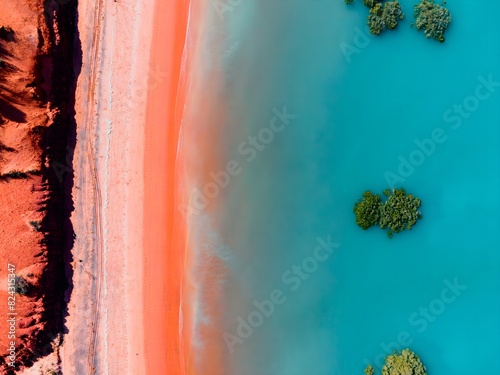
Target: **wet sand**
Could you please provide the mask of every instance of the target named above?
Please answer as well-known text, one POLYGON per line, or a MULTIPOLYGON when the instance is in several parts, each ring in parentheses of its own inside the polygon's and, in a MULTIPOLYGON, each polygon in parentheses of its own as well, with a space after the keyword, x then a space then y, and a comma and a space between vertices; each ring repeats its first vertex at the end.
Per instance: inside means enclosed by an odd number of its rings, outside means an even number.
MULTIPOLYGON (((185 78, 182 74, 182 58, 185 44, 188 16, 188 1, 171 2, 157 1, 156 6, 150 65, 151 71, 170 72, 164 82, 148 96, 146 123, 144 171, 144 304, 144 320, 146 367, 146 374, 186 374, 188 366, 185 351, 189 345, 188 334, 180 329, 183 272, 185 259, 185 224, 177 209, 178 190, 179 182, 176 177, 177 149, 185 95, 185 78)), ((185 311, 182 317, 184 327, 189 327, 190 316, 185 311)))

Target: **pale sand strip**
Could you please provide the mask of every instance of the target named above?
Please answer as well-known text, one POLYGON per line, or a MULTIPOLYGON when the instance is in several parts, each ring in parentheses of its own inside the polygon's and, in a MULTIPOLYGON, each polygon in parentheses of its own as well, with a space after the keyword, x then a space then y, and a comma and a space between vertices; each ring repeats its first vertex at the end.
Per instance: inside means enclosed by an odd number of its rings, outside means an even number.
POLYGON ((149 71, 149 61, 154 11, 152 2, 129 0, 103 1, 99 12, 98 2, 81 1, 79 5, 79 25, 83 54, 83 65, 77 88, 77 145, 74 158, 75 186, 73 193, 75 208, 72 219, 77 237, 74 249, 75 266, 74 285, 67 322, 68 331, 61 352, 63 374, 145 374, 142 296, 143 292, 142 227, 144 188, 143 183, 144 121, 147 92, 155 81, 154 72, 149 71))

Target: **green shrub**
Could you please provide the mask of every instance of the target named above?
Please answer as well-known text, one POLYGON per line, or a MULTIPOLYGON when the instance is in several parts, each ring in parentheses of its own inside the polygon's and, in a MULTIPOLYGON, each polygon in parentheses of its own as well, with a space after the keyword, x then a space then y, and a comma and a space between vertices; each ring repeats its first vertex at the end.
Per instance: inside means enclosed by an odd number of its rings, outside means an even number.
POLYGON ((391 30, 395 29, 400 21, 404 18, 404 14, 401 8, 401 6, 398 0, 393 1, 389 1, 384 4, 382 18, 386 27, 391 30))
POLYGON ((381 2, 383 0, 363 0, 364 5, 370 8, 373 8, 376 4, 381 2))
POLYGON ((383 31, 385 30, 385 25, 382 16, 383 12, 382 5, 379 3, 373 6, 370 10, 370 14, 368 15, 367 22, 368 25, 370 30, 370 33, 374 35, 378 35, 383 31))
POLYGON ((29 223, 34 230, 38 232, 41 230, 41 221, 29 221, 29 223))
POLYGON ((387 228, 387 236, 392 237, 394 233, 398 233, 406 229, 411 230, 418 220, 422 218, 420 210, 421 200, 415 197, 411 194, 407 195, 404 189, 392 189, 394 190, 385 189, 384 194, 387 198, 386 202, 382 202, 380 195, 375 195, 367 190, 363 195, 363 199, 358 200, 355 204, 353 210, 356 215, 356 223, 364 230, 378 224, 382 230, 387 228))
POLYGON ((381 206, 382 204, 380 195, 373 195, 370 191, 366 191, 363 195, 363 199, 361 199, 355 203, 353 211, 356 215, 356 222, 361 228, 365 230, 374 225, 377 225, 380 219, 381 206))
POLYGON ((29 282, 21 276, 15 276, 15 289, 16 293, 21 294, 19 295, 24 295, 28 294, 30 286, 29 282))
POLYGON ((404 14, 401 8, 401 6, 398 0, 394 0, 383 3, 379 3, 375 4, 370 10, 370 14, 368 16, 367 21, 371 34, 378 35, 386 29, 392 30, 396 28, 400 20, 404 19, 404 14))
POLYGON ((374 375, 375 371, 372 365, 369 365, 365 368, 364 373, 367 375, 374 375))
POLYGON ((422 363, 419 357, 412 351, 408 349, 403 349, 399 355, 396 351, 394 354, 388 356, 382 369, 382 375, 427 375, 426 368, 422 363))
POLYGON ((392 192, 387 189, 383 194, 388 197, 387 201, 382 205, 380 215, 380 227, 383 229, 388 228, 388 236, 392 237, 393 233, 398 233, 406 229, 411 230, 413 226, 417 223, 417 220, 421 219, 421 213, 419 209, 421 203, 420 199, 416 198, 412 195, 406 195, 405 189, 393 189, 392 192))
POLYGON ((416 26, 417 30, 423 29, 426 37, 429 38, 431 37, 441 42, 441 43, 445 41, 444 34, 452 19, 450 11, 443 6, 436 4, 431 0, 421 0, 421 2, 414 6, 414 15, 416 19, 416 26))

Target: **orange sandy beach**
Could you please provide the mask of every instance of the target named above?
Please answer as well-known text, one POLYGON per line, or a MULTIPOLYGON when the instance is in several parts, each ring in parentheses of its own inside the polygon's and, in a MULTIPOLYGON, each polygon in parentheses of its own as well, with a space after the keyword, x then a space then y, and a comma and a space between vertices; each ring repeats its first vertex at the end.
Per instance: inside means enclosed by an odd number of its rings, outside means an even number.
MULTIPOLYGON (((184 174, 184 169, 188 168, 190 174, 195 173, 201 180, 208 179, 208 172, 219 167, 218 155, 206 141, 222 130, 218 124, 224 123, 218 96, 206 97, 206 90, 215 88, 220 78, 217 71, 211 71, 210 88, 198 83, 202 73, 198 70, 205 61, 200 60, 200 41, 203 37, 206 7, 208 2, 183 0, 166 2, 159 0, 156 7, 150 67, 151 71, 170 72, 165 82, 148 96, 146 124, 144 171, 144 260, 144 298, 146 374, 160 374, 185 375, 189 374, 222 375, 222 353, 216 345, 203 345, 219 335, 217 303, 220 297, 218 290, 204 291, 205 297, 196 294, 200 284, 212 285, 214 275, 202 276, 196 273, 196 264, 189 254, 196 252, 190 246, 189 232, 193 223, 189 222, 189 211, 186 207, 189 197, 190 176, 184 174), (210 325, 204 325, 195 321, 193 300, 203 298, 205 314, 210 316, 210 325), (196 149, 195 155, 181 148, 181 138, 191 148, 196 149), (201 346, 191 342, 195 337, 201 341, 201 346), (203 123, 209 123, 216 128, 207 128, 203 123)), ((218 260, 213 260, 210 269, 219 269, 215 278, 222 274, 223 267, 218 260)))
MULTIPOLYGON (((40 358, 33 367, 25 368, 19 374, 47 373, 80 374, 186 375, 190 374, 221 375, 221 353, 218 348, 205 344, 218 333, 218 290, 204 289, 200 285, 212 285, 209 272, 198 275, 188 233, 194 226, 185 210, 192 175, 199 181, 208 179, 208 172, 218 169, 217 154, 206 140, 219 131, 208 126, 222 123, 217 105, 220 97, 205 97, 205 91, 217 83, 217 71, 200 82, 204 69, 193 55, 203 55, 198 49, 207 3, 203 1, 175 0, 156 0, 148 2, 132 0, 96 0, 75 2, 78 27, 75 46, 75 145, 66 147, 64 166, 74 174, 70 193, 72 202, 71 221, 73 244, 67 266, 71 271, 71 289, 67 291, 63 341, 58 340, 51 355, 40 358), (197 322, 193 306, 204 297, 202 314, 211 317, 210 324, 197 322), (186 140, 193 152, 181 151, 181 139, 186 140)), ((26 0, 40 5, 24 9, 33 20, 42 13, 41 0, 26 0)), ((43 333, 49 338, 58 336, 58 331, 43 333)), ((27 273, 35 271, 19 261, 27 273)), ((22 228, 26 233, 30 227, 25 223, 22 228)), ((36 230, 29 234, 36 240, 36 230)), ((30 206, 22 210, 35 210, 30 206)))
POLYGON ((124 0, 115 2, 99 2, 100 8, 84 1, 79 4, 79 25, 83 56, 83 65, 77 92, 77 120, 80 125, 75 153, 75 211, 73 218, 76 235, 74 258, 78 260, 67 322, 68 331, 62 350, 62 373, 182 375, 194 373, 193 361, 190 356, 192 319, 189 303, 192 296, 184 270, 188 269, 186 219, 180 208, 184 184, 180 177, 179 142, 190 66, 186 44, 191 3, 186 0, 157 0, 152 4, 124 0))
POLYGON ((189 358, 187 353, 190 322, 189 308, 185 306, 182 316, 184 331, 180 333, 182 289, 186 236, 185 223, 175 208, 179 193, 176 166, 180 162, 176 159, 186 83, 183 77, 182 65, 188 24, 189 2, 185 0, 157 0, 150 3, 122 0, 120 1, 79 2, 79 26, 83 57, 82 71, 77 87, 77 144, 74 163, 75 177, 75 210, 72 219, 76 234, 74 249, 75 268, 74 283, 66 326, 69 332, 61 349, 62 371, 66 374, 189 374, 189 358))
MULTIPOLYGON (((150 66, 152 71, 169 72, 166 81, 148 97, 146 124, 144 174, 144 270, 145 346, 147 374, 188 374, 188 358, 184 357, 190 344, 186 340, 188 336, 180 328, 180 314, 183 272, 185 260, 186 232, 185 224, 176 209, 175 203, 178 196, 176 169, 179 135, 185 98, 185 77, 182 64, 186 39, 189 5, 188 1, 159 1, 156 6, 150 66)), ((184 308, 182 318, 184 328, 190 327, 188 309, 184 308)))

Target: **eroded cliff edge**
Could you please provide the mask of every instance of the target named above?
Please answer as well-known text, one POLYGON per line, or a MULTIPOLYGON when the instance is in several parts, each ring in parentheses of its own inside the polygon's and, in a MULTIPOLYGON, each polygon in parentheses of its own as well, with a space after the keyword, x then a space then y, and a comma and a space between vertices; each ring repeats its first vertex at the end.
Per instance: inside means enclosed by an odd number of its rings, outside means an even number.
POLYGON ((72 160, 75 141, 74 98, 75 88, 81 62, 81 54, 77 31, 77 2, 72 0, 21 0, 14 2, 0 0, 2 8, 0 15, 0 85, 0 309, 2 317, 0 324, 0 373, 8 374, 30 366, 39 359, 51 354, 55 359, 53 366, 45 370, 57 372, 57 352, 63 333, 67 302, 71 293, 72 261, 70 252, 74 234, 69 218, 73 208, 71 192, 73 182, 72 160), (9 367, 9 317, 15 317, 15 368, 9 367), (10 310, 8 282, 9 264, 15 267, 16 286, 14 311, 10 310))

